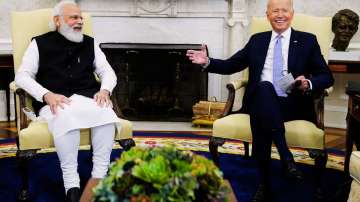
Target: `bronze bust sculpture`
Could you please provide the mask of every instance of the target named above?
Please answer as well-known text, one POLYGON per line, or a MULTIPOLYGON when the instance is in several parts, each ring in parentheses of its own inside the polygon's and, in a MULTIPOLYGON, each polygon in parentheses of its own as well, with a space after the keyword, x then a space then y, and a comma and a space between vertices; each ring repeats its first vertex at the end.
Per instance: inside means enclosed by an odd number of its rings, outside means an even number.
POLYGON ((359 22, 359 17, 356 13, 349 9, 344 9, 339 11, 333 16, 332 21, 332 31, 334 32, 335 36, 333 40, 332 47, 337 51, 345 51, 348 46, 351 39, 357 31, 359 22))

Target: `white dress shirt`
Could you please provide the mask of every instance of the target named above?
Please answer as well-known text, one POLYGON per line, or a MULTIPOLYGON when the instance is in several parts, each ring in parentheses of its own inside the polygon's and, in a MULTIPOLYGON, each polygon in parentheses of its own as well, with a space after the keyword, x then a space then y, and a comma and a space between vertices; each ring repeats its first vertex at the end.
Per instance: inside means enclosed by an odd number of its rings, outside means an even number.
MULTIPOLYGON (((22 62, 16 74, 15 79, 16 84, 27 92, 32 96, 38 101, 43 102, 43 97, 49 90, 45 88, 36 81, 36 75, 38 71, 39 65, 39 53, 36 41, 35 39, 31 41, 29 46, 25 52, 23 57, 22 62)), ((105 55, 99 47, 99 44, 94 41, 94 53, 95 57, 93 63, 95 68, 95 72, 101 81, 101 89, 108 90, 110 93, 116 85, 116 76, 112 68, 106 59, 105 55)))
MULTIPOLYGON (((261 81, 268 81, 272 83, 273 83, 273 65, 274 47, 276 40, 276 38, 279 34, 274 31, 272 31, 271 40, 268 48, 267 55, 265 61, 263 70, 261 76, 261 81)), ((289 45, 291 33, 291 29, 290 26, 287 30, 280 34, 281 36, 280 41, 281 39, 282 45, 283 66, 283 75, 287 74, 288 70, 288 57, 289 45)))

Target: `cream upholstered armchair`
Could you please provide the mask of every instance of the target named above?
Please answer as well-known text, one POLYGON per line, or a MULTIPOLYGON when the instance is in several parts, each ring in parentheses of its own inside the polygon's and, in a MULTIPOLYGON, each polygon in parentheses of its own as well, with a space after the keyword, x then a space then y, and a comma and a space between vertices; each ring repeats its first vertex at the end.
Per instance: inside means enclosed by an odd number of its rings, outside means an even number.
MULTIPOLYGON (((224 144, 226 139, 234 139, 243 141, 245 150, 245 156, 249 157, 249 142, 251 142, 252 137, 250 125, 250 119, 248 114, 241 114, 232 112, 236 91, 247 85, 248 71, 247 69, 243 71, 243 79, 227 84, 227 87, 229 91, 228 98, 224 113, 224 117, 215 121, 213 125, 213 133, 209 143, 209 149, 216 164, 219 165, 218 156, 219 158, 218 147, 224 144)), ((308 149, 310 156, 315 159, 315 163, 319 177, 318 182, 321 183, 321 174, 324 173, 327 160, 327 153, 325 150, 324 124, 323 122, 324 96, 328 94, 326 90, 322 94, 316 95, 315 105, 315 109, 317 116, 317 121, 315 124, 309 121, 299 120, 290 121, 285 123, 286 136, 287 144, 292 147, 299 147, 308 149)), ((292 27, 297 30, 310 32, 316 35, 323 55, 327 61, 330 44, 331 24, 331 17, 317 17, 300 14, 294 16, 292 27)), ((270 24, 265 17, 253 17, 251 25, 251 33, 255 33, 268 30, 272 30, 270 24)))
MULTIPOLYGON (((17 153, 17 157, 20 161, 19 165, 22 177, 22 189, 19 196, 19 200, 27 200, 29 196, 28 187, 28 179, 27 162, 35 155, 37 151, 41 149, 54 147, 53 138, 48 129, 46 122, 40 121, 29 121, 22 110, 25 107, 31 107, 31 101, 28 94, 22 89, 15 86, 14 81, 10 86, 11 89, 16 92, 19 105, 17 106, 18 122, 17 153)), ((23 55, 32 38, 33 37, 50 31, 49 24, 52 14, 52 9, 39 9, 39 10, 20 12, 13 12, 11 18, 12 22, 12 39, 15 74, 21 63, 23 55)), ((117 131, 115 139, 126 151, 136 144, 132 139, 132 123, 123 119, 119 119, 121 124, 116 127, 117 131)), ((84 22, 84 33, 91 36, 92 34, 92 29, 91 18, 89 14, 83 12, 84 22)), ((81 131, 80 145, 89 145, 91 142, 90 129, 85 129, 81 131)), ((121 117, 120 112, 116 112, 119 117, 121 117)))
POLYGON ((350 160, 350 164, 349 168, 350 172, 350 175, 353 179, 351 186, 348 202, 356 202, 360 201, 360 151, 353 151, 350 160))

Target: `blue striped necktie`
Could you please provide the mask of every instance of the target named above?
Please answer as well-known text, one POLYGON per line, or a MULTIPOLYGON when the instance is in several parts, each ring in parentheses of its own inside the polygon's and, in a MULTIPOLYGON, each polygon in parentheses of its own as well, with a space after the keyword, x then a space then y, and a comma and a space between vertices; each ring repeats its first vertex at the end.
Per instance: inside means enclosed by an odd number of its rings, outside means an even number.
POLYGON ((282 48, 282 44, 281 40, 282 36, 281 35, 277 35, 279 36, 276 36, 276 39, 274 47, 273 64, 273 84, 276 92, 278 96, 285 97, 287 97, 287 94, 280 89, 278 83, 278 81, 282 78, 283 66, 283 61, 282 48))

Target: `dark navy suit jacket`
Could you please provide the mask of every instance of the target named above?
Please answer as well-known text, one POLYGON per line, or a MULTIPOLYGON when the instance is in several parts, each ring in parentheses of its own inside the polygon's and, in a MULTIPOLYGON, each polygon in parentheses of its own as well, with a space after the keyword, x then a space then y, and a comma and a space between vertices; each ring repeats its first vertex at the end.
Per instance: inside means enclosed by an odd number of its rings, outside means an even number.
MULTIPOLYGON (((312 91, 318 91, 323 90, 333 85, 334 80, 330 71, 321 53, 320 48, 315 35, 309 33, 297 31, 292 29, 290 40, 288 58, 288 71, 291 72, 294 78, 303 75, 312 82, 312 91)), ((248 85, 244 94, 242 112, 248 113, 248 105, 251 101, 254 90, 256 86, 261 79, 261 75, 264 65, 271 37, 271 31, 254 34, 243 49, 234 54, 233 56, 226 60, 210 59, 210 64, 205 70, 212 73, 226 74, 230 74, 238 72, 248 67, 249 67, 249 76, 248 85)), ((310 104, 313 103, 313 99, 303 97, 304 99, 308 99, 306 103, 310 104)), ((313 107, 309 106, 303 106, 308 107, 307 110, 313 110, 313 107)))

